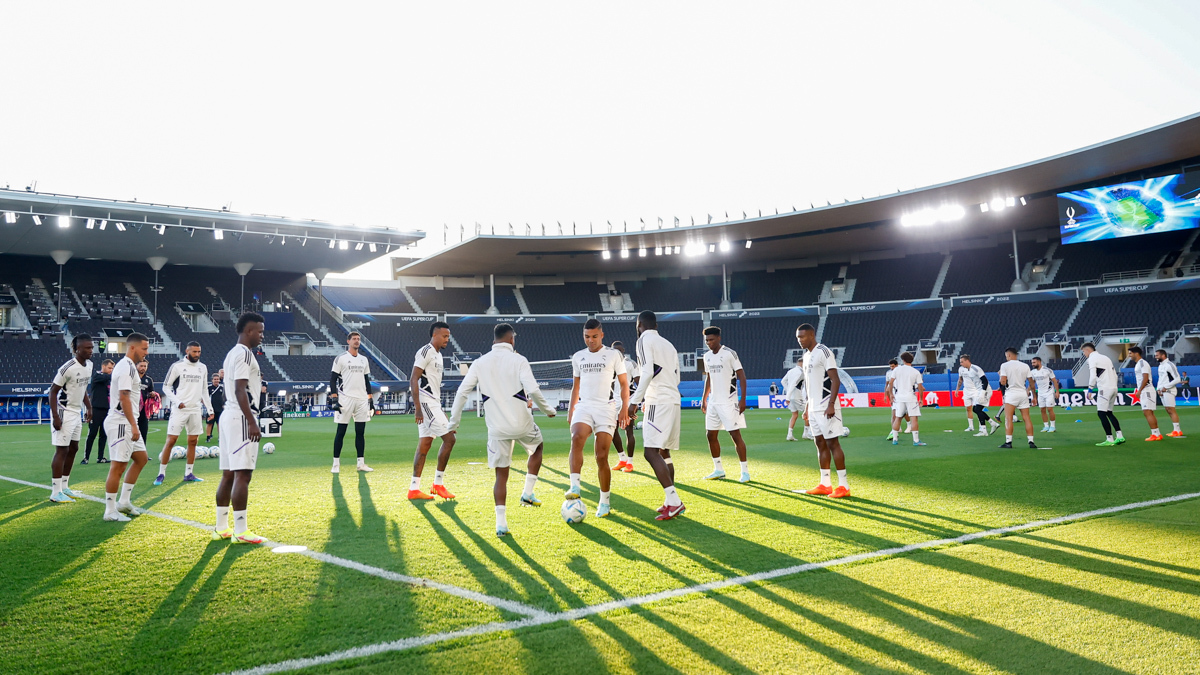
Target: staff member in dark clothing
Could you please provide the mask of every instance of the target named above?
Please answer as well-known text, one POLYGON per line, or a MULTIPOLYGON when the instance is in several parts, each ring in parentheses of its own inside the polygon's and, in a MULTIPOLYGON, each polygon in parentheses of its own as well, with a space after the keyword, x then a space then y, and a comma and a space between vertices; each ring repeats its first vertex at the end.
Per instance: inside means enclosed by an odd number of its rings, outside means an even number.
POLYGON ((139 430, 142 438, 146 438, 149 431, 149 417, 158 411, 161 400, 158 394, 154 390, 153 380, 147 375, 148 365, 147 360, 142 360, 137 366, 141 381, 141 403, 142 409, 138 421, 139 430))
POLYGON ((97 451, 97 463, 109 463, 104 454, 107 441, 107 436, 103 428, 103 423, 107 416, 109 407, 109 386, 111 382, 111 374, 115 365, 112 360, 104 360, 100 372, 94 373, 89 384, 88 394, 92 403, 93 413, 89 426, 85 450, 85 456, 79 464, 84 465, 88 464, 94 441, 99 436, 99 443, 97 451))
POLYGON ((208 411, 207 426, 206 434, 207 432, 206 442, 211 442, 214 426, 222 414, 225 401, 224 392, 222 381, 223 370, 213 375, 211 383, 208 389, 209 396, 214 409, 208 411))

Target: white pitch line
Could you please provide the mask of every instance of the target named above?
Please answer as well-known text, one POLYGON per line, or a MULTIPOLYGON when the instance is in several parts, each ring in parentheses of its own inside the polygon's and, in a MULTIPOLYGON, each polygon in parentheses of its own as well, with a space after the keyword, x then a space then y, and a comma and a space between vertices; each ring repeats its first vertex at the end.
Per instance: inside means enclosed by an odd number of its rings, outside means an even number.
MULTIPOLYGON (((455 596, 496 607, 522 616, 537 617, 551 614, 543 610, 518 602, 496 597, 429 579, 400 574, 392 571, 317 551, 306 550, 298 553, 318 561, 357 571, 391 581, 434 589, 455 596)), ((206 531, 211 533, 214 528, 206 524, 155 511, 138 509, 144 514, 206 531)), ((50 486, 22 480, 0 475, 0 479, 22 485, 49 490, 50 486)), ((83 499, 103 504, 104 499, 81 493, 83 499)), ((282 545, 280 542, 265 540, 261 545, 271 548, 282 545)))
POLYGON ((349 649, 314 657, 293 659, 232 672, 227 675, 266 675, 326 665, 345 660, 368 657, 384 653, 403 651, 461 638, 484 635, 579 619, 605 612, 639 606, 667 599, 735 586, 742 586, 790 575, 955 544, 962 544, 981 539, 1106 515, 1197 498, 1200 493, 1188 493, 1175 496, 1111 507, 966 534, 958 537, 934 540, 851 555, 821 562, 798 565, 645 595, 507 622, 495 622, 447 632, 407 638, 349 649))

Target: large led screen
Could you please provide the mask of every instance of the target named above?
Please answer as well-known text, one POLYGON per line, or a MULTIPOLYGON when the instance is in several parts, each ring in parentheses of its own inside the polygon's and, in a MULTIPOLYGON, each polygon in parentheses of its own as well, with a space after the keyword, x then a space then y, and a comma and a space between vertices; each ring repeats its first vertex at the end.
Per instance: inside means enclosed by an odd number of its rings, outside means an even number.
POLYGON ((1200 227, 1200 172, 1194 172, 1057 194, 1062 244, 1077 243, 1195 228, 1200 227))

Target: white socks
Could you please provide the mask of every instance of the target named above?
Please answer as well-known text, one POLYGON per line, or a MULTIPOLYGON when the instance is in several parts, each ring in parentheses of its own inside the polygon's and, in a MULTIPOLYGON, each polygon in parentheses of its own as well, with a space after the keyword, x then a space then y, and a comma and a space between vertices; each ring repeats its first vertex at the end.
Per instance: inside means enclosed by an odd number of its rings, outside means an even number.
POLYGON ((720 457, 713 457, 714 470, 724 472, 722 461, 720 457))
POLYGON ((132 491, 135 484, 127 483, 123 483, 122 486, 119 502, 122 503, 130 503, 132 491))
POLYGON ((678 506, 682 503, 677 493, 675 486, 674 485, 664 488, 665 496, 665 504, 668 506, 678 506))
POLYGON ((116 493, 105 493, 105 515, 114 515, 118 512, 116 507, 118 494, 116 493))
POLYGON ((166 476, 167 464, 160 464, 159 476, 160 475, 166 476))
POLYGON ((238 535, 242 534, 248 530, 247 519, 247 513, 244 509, 240 511, 233 511, 234 521, 234 534, 238 535))
POLYGON ((581 475, 580 473, 569 473, 570 481, 570 490, 577 493, 580 491, 581 475))
POLYGON ((673 458, 669 457, 668 457, 664 459, 665 464, 670 465, 674 464, 673 463, 673 458))
POLYGON ((609 504, 610 500, 611 492, 601 491, 600 495, 599 504, 609 504))
POLYGON ((216 530, 226 530, 229 526, 228 519, 230 507, 226 506, 225 507, 217 506, 216 509, 216 530))
POLYGON ((1177 432, 1181 432, 1180 423, 1173 423, 1173 431, 1177 432))
POLYGON ((748 461, 744 461, 740 462, 740 467, 742 472, 748 472, 748 461))
POLYGON ((1108 442, 1112 442, 1114 441, 1114 437, 1112 435, 1108 435, 1107 434, 1106 439, 1108 442))
POLYGON ((820 469, 820 485, 828 487, 831 487, 831 473, 830 469, 820 469))
MULTIPOLYGON (((185 476, 193 474, 194 468, 194 463, 187 463, 185 471, 185 476)), ((165 465, 164 466, 165 469, 165 465)))
POLYGON ((849 489, 847 474, 847 470, 843 469, 841 470, 837 470, 838 480, 839 478, 839 484, 847 489, 849 489))
POLYGON ((59 479, 60 483, 60 490, 64 490, 68 488, 69 474, 63 474, 63 476, 59 479))
POLYGON ((1013 437, 1012 435, 1006 435, 1006 443, 1012 443, 1013 437))
POLYGON ((495 506, 496 520, 496 524, 497 530, 503 529, 507 529, 508 525, 506 515, 506 506, 502 505, 495 506))
POLYGON ((1151 434, 1152 436, 1156 436, 1161 435, 1160 430, 1161 429, 1155 428, 1151 430, 1151 434))
POLYGON ((1030 435, 1026 437, 1029 443, 1033 443, 1034 441, 1034 436, 1030 435))
POLYGON ((1115 434, 1116 439, 1124 439, 1123 432, 1124 431, 1118 430, 1117 430, 1115 434))
POLYGON ((969 418, 968 423, 967 431, 971 431, 975 430, 975 428, 974 419, 970 419, 969 418))
POLYGON ((435 476, 433 484, 436 485, 444 485, 444 471, 439 470, 435 470, 435 476))
POLYGON ((919 442, 919 431, 913 431, 912 434, 913 441, 914 443, 919 442))
POLYGON ((418 476, 412 476, 410 484, 410 490, 420 490, 420 484, 421 478, 418 476))
POLYGON ((57 493, 61 491, 61 478, 52 478, 52 493, 57 493))
POLYGON ((533 495, 538 476, 535 474, 530 473, 526 475, 523 495, 533 495))

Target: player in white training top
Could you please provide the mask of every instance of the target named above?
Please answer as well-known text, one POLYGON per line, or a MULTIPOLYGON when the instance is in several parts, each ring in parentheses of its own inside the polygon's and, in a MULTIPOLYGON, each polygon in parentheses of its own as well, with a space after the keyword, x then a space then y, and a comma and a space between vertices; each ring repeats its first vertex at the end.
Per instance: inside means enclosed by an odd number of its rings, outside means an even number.
POLYGON ((160 469, 153 485, 161 485, 165 480, 166 469, 173 449, 181 433, 186 432, 187 453, 184 482, 204 482, 194 475, 195 450, 199 435, 203 429, 204 420, 201 414, 201 403, 208 410, 213 410, 213 405, 209 392, 207 366, 200 361, 201 347, 197 341, 187 345, 184 359, 172 364, 163 383, 163 391, 171 400, 166 442, 160 456, 160 469))
POLYGON ((148 460, 144 442, 138 426, 138 418, 141 413, 141 379, 138 373, 137 364, 143 361, 148 351, 148 339, 145 335, 135 332, 126 337, 126 355, 114 368, 109 387, 110 408, 105 424, 110 449, 111 463, 105 486, 105 510, 103 519, 107 521, 128 522, 129 518, 122 514, 136 515, 140 513, 131 503, 131 494, 140 472, 148 460))
POLYGON ((445 499, 456 498, 444 485, 444 475, 456 438, 455 432, 450 430, 449 422, 441 406, 441 384, 443 376, 443 363, 441 351, 450 341, 449 324, 437 320, 430 327, 430 342, 417 350, 410 379, 410 387, 419 439, 413 463, 413 469, 408 496, 409 500, 429 500, 435 497, 420 490, 421 477, 427 454, 435 438, 441 439, 432 489, 432 493, 445 499))
POLYGON ((487 450, 488 466, 495 471, 494 497, 497 536, 507 536, 509 532, 506 514, 507 484, 514 447, 518 443, 527 451, 528 458, 525 485, 519 502, 524 505, 540 506, 541 502, 533 495, 542 462, 543 440, 541 431, 535 422, 527 402, 531 400, 550 418, 557 414, 541 392, 527 359, 515 351, 515 330, 511 324, 501 323, 494 328, 495 339, 491 350, 473 362, 457 391, 450 419, 450 431, 455 430, 461 421, 462 412, 472 392, 478 388, 488 430, 487 450))
POLYGON ((1172 421, 1173 431, 1166 436, 1176 438, 1184 438, 1176 409, 1176 403, 1177 387, 1180 380, 1179 373, 1174 363, 1169 360, 1167 352, 1161 348, 1155 351, 1155 357, 1158 362, 1158 377, 1156 389, 1169 416, 1172 421))
POLYGON ((346 352, 335 358, 332 368, 329 394, 335 414, 336 432, 334 439, 332 473, 340 473, 340 455, 349 423, 353 420, 355 427, 355 444, 357 456, 357 470, 361 472, 374 471, 365 462, 365 428, 374 413, 373 396, 371 392, 369 358, 360 352, 361 335, 356 331, 348 333, 346 352))
POLYGON ((597 319, 589 319, 583 326, 583 337, 586 347, 572 355, 573 388, 569 408, 569 427, 571 434, 571 447, 569 455, 569 470, 570 484, 564 496, 565 500, 579 499, 584 446, 589 437, 595 434, 594 451, 597 464, 600 495, 596 513, 599 518, 610 515, 611 472, 608 463, 608 452, 614 435, 628 424, 628 378, 623 357, 619 351, 603 346, 603 327, 597 319), (616 399, 616 392, 620 392, 620 398, 616 399))
POLYGON ((787 441, 795 441, 794 428, 798 420, 803 417, 804 419, 802 438, 812 439, 810 428, 807 424, 807 416, 805 412, 805 407, 807 400, 807 393, 803 373, 803 356, 797 360, 796 365, 787 372, 781 382, 784 397, 787 404, 787 408, 791 413, 788 426, 787 441))
POLYGON ((905 352, 900 357, 902 364, 893 370, 894 375, 885 385, 885 393, 892 402, 893 411, 892 444, 897 446, 901 419, 907 417, 910 421, 910 425, 914 446, 926 446, 925 442, 919 440, 919 424, 921 413, 920 399, 924 394, 922 374, 911 365, 914 359, 913 353, 905 352))
POLYGON ((1096 388, 1095 400, 1098 414, 1106 435, 1106 440, 1096 444, 1100 447, 1118 445, 1126 442, 1118 420, 1113 412, 1118 390, 1118 373, 1110 358, 1099 353, 1092 342, 1086 342, 1080 348, 1085 358, 1088 371, 1088 388, 1096 388))
POLYGON ((637 322, 638 339, 636 350, 640 371, 639 385, 630 400, 629 415, 630 421, 635 420, 638 406, 645 402, 646 411, 643 429, 644 455, 664 490, 664 505, 658 509, 656 520, 669 520, 681 514, 686 510, 674 485, 674 467, 670 452, 680 448, 681 403, 678 353, 672 343, 660 335, 657 329, 657 318, 654 312, 647 310, 639 314, 637 322))
POLYGON ((1155 411, 1157 407, 1157 393, 1153 384, 1152 369, 1148 360, 1144 358, 1144 352, 1139 346, 1130 347, 1129 354, 1134 362, 1134 374, 1135 386, 1134 399, 1138 401, 1150 428, 1150 436, 1144 439, 1148 442, 1161 441, 1165 439, 1160 431, 1155 411))
POLYGON ((818 451, 820 471, 820 484, 812 489, 793 491, 816 495, 829 495, 834 498, 841 498, 850 496, 844 453, 839 442, 842 432, 842 416, 839 399, 840 383, 836 358, 830 349, 816 340, 816 328, 806 323, 796 328, 796 337, 800 346, 806 350, 803 360, 804 375, 808 390, 808 419, 818 451), (836 488, 832 488, 830 471, 831 461, 837 472, 840 485, 836 488))
POLYGON ((248 529, 248 489, 256 464, 261 433, 258 423, 259 392, 262 387, 261 371, 254 352, 261 343, 265 327, 263 315, 247 312, 240 317, 237 323, 238 342, 228 353, 224 360, 225 390, 228 398, 219 421, 219 467, 223 473, 216 491, 216 525, 212 536, 214 540, 231 539, 234 544, 260 543, 265 540, 248 529), (233 517, 233 525, 228 524, 231 509, 233 517))
MULTIPOLYGON (((612 469, 614 471, 633 472, 633 457, 636 447, 635 424, 630 423, 626 425, 623 431, 619 429, 613 434, 613 444, 616 450, 619 461, 612 469)), ((621 353, 628 379, 628 385, 623 389, 628 396, 632 396, 632 392, 636 387, 639 373, 637 365, 626 353, 623 343, 615 340, 610 347, 621 353)), ((614 399, 620 397, 620 383, 614 383, 614 399)))
POLYGON ((709 349, 702 355, 705 372, 705 385, 701 401, 706 417, 706 429, 709 448, 714 464, 714 470, 705 478, 712 480, 726 478, 720 455, 719 431, 724 429, 730 434, 740 461, 740 483, 750 482, 746 446, 740 430, 746 428, 745 416, 747 388, 745 372, 736 352, 727 346, 722 345, 720 327, 708 326, 703 332, 706 345, 709 349))
POLYGON ((1029 393, 1030 369, 1028 365, 1018 360, 1019 352, 1010 346, 1005 352, 1006 362, 1000 367, 999 376, 1004 403, 1004 414, 1006 433, 1006 441, 999 448, 1012 448, 1014 417, 1016 410, 1020 410, 1025 426, 1029 447, 1035 449, 1033 426, 1029 411, 1030 400, 1029 393))
POLYGON ((1056 420, 1055 407, 1060 394, 1058 381, 1053 370, 1045 366, 1041 358, 1034 355, 1031 360, 1031 369, 1030 378, 1036 389, 1035 395, 1043 423, 1042 433, 1052 433, 1056 431, 1056 420))
POLYGON ((990 418, 986 409, 990 402, 989 384, 985 373, 979 366, 972 363, 970 355, 965 354, 960 357, 960 367, 958 371, 958 388, 962 393, 963 404, 967 411, 968 426, 966 431, 973 431, 975 422, 973 415, 979 418, 979 432, 974 436, 985 436, 994 433, 1000 426, 995 420, 990 418))
POLYGON ((92 364, 90 360, 95 346, 89 335, 77 335, 71 339, 73 357, 56 371, 49 394, 52 429, 51 438, 55 451, 52 461, 52 490, 50 502, 73 502, 77 494, 70 490, 68 486, 70 471, 79 446, 83 424, 91 422, 92 414, 91 400, 86 391, 92 376, 92 364))

